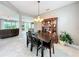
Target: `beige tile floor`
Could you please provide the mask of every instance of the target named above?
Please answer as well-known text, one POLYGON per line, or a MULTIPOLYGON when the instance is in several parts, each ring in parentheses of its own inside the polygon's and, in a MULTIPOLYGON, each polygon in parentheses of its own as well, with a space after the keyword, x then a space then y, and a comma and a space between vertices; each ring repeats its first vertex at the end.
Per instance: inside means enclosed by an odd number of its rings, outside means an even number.
MULTIPOLYGON (((28 48, 26 46, 26 36, 23 35, 22 37, 15 37, 3 39, 0 39, 0 57, 36 57, 36 46, 33 50, 33 52, 32 52, 28 49, 30 49, 30 44, 28 48)), ((52 54, 52 57, 79 57, 79 50, 71 47, 65 46, 59 44, 55 44, 55 54, 52 54)), ((44 54, 45 57, 49 57, 49 53, 48 49, 45 49, 44 54)), ((41 55, 40 50, 39 52, 39 56, 38 57, 42 56, 41 55)))

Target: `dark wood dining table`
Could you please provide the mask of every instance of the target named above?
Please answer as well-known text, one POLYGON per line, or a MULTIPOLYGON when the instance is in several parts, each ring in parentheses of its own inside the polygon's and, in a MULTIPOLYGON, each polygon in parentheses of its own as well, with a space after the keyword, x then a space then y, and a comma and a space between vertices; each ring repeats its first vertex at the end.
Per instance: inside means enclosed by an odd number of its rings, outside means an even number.
POLYGON ((40 34, 34 35, 32 35, 32 37, 37 38, 39 41, 40 39, 41 45, 41 57, 43 57, 44 51, 43 53, 44 47, 43 46, 43 42, 48 43, 51 41, 51 46, 53 49, 53 55, 55 53, 54 50, 54 44, 51 39, 51 38, 48 37, 48 35, 43 33, 43 35, 41 32, 40 34))

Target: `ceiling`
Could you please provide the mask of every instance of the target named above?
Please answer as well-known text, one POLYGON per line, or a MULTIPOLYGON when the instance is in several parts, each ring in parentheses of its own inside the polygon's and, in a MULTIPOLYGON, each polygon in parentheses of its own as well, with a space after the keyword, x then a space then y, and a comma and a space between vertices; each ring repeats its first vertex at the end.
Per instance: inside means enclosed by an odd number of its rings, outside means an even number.
MULTIPOLYGON (((21 12, 31 16, 34 17, 38 15, 38 6, 37 1, 8 1, 14 6, 21 12)), ((40 14, 43 14, 52 10, 54 10, 58 8, 60 8, 67 5, 74 3, 74 1, 40 1, 40 14)))

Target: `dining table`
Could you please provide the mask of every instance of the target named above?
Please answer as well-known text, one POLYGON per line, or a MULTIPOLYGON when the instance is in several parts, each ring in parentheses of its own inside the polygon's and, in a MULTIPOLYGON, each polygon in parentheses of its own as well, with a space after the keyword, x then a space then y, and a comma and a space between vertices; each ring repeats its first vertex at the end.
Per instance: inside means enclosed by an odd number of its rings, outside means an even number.
POLYGON ((53 49, 53 55, 55 53, 54 48, 54 44, 51 38, 52 37, 48 37, 50 36, 46 33, 39 33, 35 35, 32 35, 32 37, 37 38, 39 41, 40 39, 41 45, 41 57, 45 56, 44 55, 44 51, 42 50, 44 50, 43 43, 46 42, 44 43, 49 43, 51 40, 51 46, 53 49))

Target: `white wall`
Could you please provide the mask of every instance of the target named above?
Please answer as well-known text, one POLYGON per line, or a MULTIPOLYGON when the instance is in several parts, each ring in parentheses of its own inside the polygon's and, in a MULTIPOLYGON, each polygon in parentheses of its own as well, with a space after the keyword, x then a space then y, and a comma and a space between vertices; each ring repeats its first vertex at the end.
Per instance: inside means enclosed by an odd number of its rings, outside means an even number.
POLYGON ((33 22, 33 17, 28 16, 24 15, 22 15, 22 21, 25 22, 33 22))
POLYGON ((18 20, 19 18, 19 17, 18 13, 14 11, 2 4, 0 4, 0 18, 2 18, 10 20, 18 20))
POLYGON ((42 30, 42 27, 40 26, 42 26, 40 22, 35 22, 34 25, 34 31, 37 32, 38 30, 42 30))
POLYGON ((65 31, 69 33, 70 33, 71 36, 73 40, 76 45, 79 45, 79 2, 72 4, 64 7, 62 8, 57 9, 53 11, 46 14, 43 14, 42 17, 45 18, 49 18, 54 16, 58 17, 58 33, 59 35, 61 31, 65 31))

